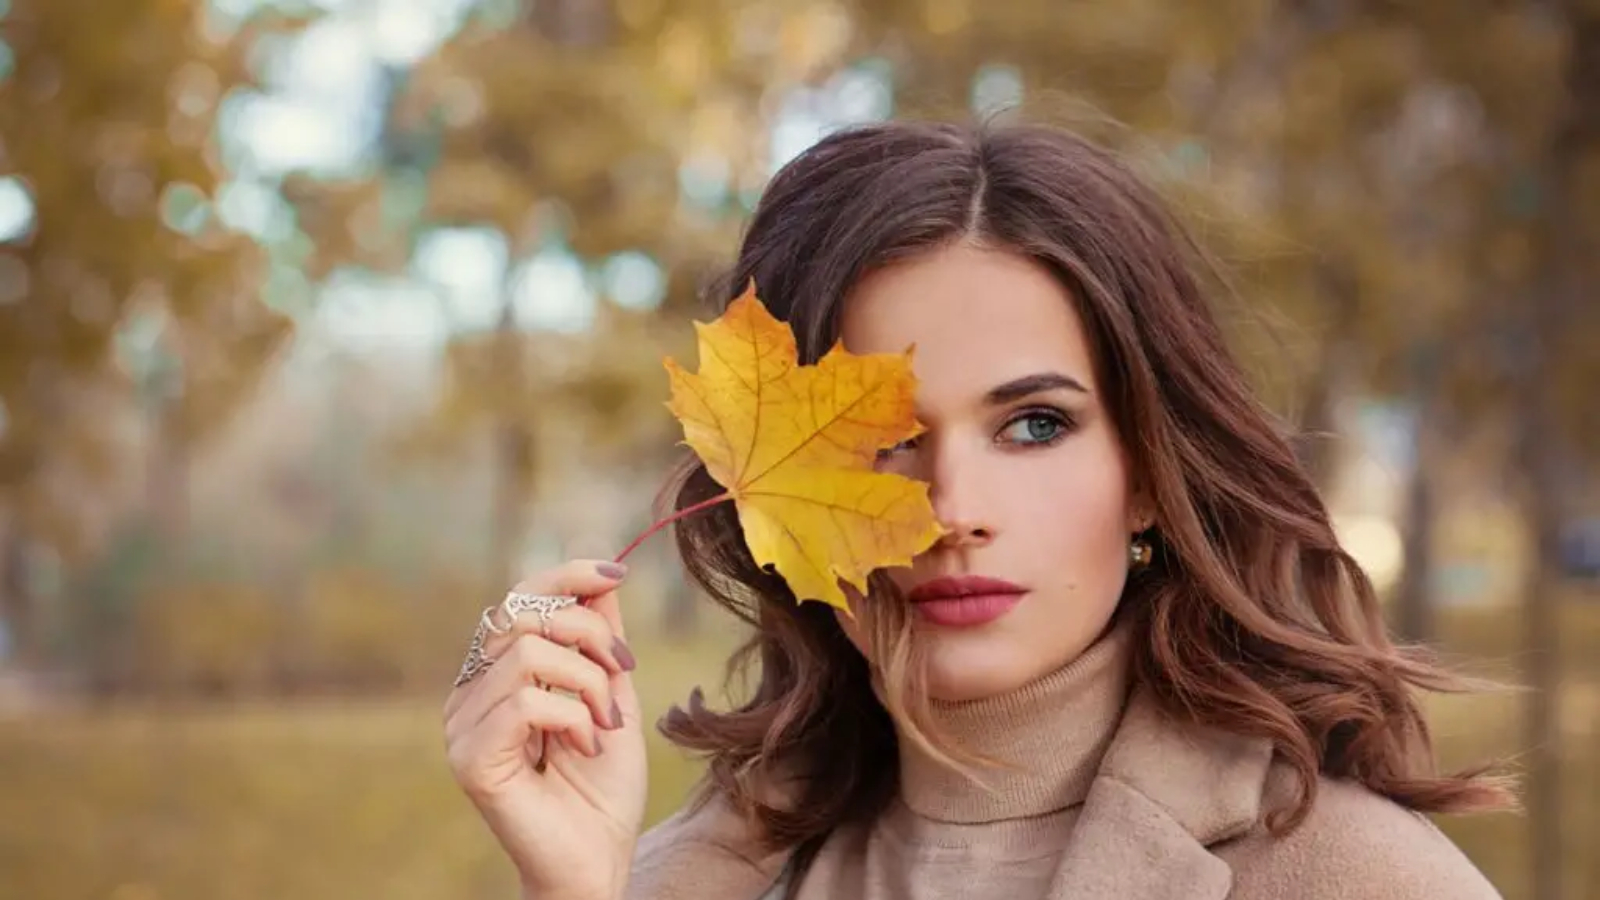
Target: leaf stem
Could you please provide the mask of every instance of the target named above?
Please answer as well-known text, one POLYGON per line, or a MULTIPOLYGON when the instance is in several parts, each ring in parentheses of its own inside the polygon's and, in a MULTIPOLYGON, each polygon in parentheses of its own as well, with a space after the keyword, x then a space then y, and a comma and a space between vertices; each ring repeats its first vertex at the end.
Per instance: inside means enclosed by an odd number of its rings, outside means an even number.
POLYGON ((673 522, 710 507, 733 499, 733 494, 726 492, 694 504, 656 522, 637 537, 616 557, 614 561, 620 563, 646 539, 669 524, 673 522))

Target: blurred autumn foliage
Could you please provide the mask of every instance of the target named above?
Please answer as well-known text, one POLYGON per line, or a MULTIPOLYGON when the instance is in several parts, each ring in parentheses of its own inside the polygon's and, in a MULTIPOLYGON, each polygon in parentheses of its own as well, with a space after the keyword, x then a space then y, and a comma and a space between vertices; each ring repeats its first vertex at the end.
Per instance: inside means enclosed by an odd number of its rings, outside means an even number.
MULTIPOLYGON (((1222 314, 1267 398, 1306 434, 1301 445, 1355 551, 1382 587, 1398 632, 1466 659, 1507 661, 1534 692, 1493 705, 1441 708, 1446 756, 1520 753, 1531 814, 1448 825, 1510 898, 1600 897, 1592 853, 1600 791, 1596 578, 1600 580, 1600 302, 1600 5, 1588 0, 1020 0, 986 5, 967 0, 372 0, 0 0, 0 772, 0 790, 37 829, 0 830, 0 882, 34 896, 335 896, 353 891, 506 893, 506 881, 428 755, 432 711, 474 615, 517 571, 569 554, 610 555, 651 520, 651 502, 677 449, 660 358, 685 355, 702 285, 731 255, 743 220, 773 167, 832 127, 893 115, 1036 115, 1113 142, 1172 195, 1231 276, 1222 314), (345 842, 347 866, 282 866, 345 842), (212 840, 211 854, 170 850, 212 840)), ((644 665, 659 664, 658 710, 693 682, 717 680, 727 636, 703 620, 662 539, 630 558, 644 665)), ((679 795, 693 768, 661 754, 658 813, 679 795)))

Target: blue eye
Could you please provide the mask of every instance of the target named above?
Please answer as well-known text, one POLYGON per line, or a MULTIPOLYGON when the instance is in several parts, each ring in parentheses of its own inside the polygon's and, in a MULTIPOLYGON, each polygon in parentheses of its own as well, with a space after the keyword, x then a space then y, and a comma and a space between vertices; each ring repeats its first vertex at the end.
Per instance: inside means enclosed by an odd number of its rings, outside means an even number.
POLYGON ((1051 444, 1061 439, 1069 429, 1070 423, 1065 417, 1058 413, 1045 411, 1029 411, 1008 422, 1000 437, 1004 442, 1027 445, 1051 444))

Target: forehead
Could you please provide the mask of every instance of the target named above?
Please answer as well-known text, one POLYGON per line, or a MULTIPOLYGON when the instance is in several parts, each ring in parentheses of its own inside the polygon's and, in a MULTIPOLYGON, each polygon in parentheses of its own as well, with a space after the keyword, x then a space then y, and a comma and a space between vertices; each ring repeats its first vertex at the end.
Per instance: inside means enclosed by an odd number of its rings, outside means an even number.
POLYGON ((901 352, 914 343, 913 365, 919 380, 919 400, 929 405, 970 401, 994 386, 1020 376, 1052 371, 1072 376, 1093 390, 1092 354, 1083 326, 1069 292, 1040 264, 1014 253, 958 244, 876 271, 856 285, 844 304, 841 336, 846 348, 855 353, 901 352))

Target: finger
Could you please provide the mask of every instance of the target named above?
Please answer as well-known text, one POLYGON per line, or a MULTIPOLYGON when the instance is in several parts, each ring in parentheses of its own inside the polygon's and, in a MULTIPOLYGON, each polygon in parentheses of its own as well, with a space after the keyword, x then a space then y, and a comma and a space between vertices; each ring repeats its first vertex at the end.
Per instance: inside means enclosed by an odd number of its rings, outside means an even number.
MULTIPOLYGON (((601 617, 608 625, 614 635, 618 645, 627 655, 626 659, 631 663, 628 667, 630 674, 638 665, 627 645, 620 602, 615 590, 592 597, 585 605, 587 609, 601 617)), ((626 675, 613 677, 613 695, 626 716, 637 720, 640 715, 640 702, 632 676, 626 675)))
POLYGON ((612 590, 594 596, 585 601, 584 607, 598 614, 606 622, 614 636, 626 646, 625 639, 625 627, 621 611, 620 601, 616 592, 612 590))
POLYGON ((592 757, 601 752, 589 710, 578 700, 529 686, 501 699, 477 727, 463 732, 450 742, 448 756, 451 768, 461 786, 469 792, 490 793, 509 774, 532 762, 528 758, 528 745, 540 735, 560 735, 581 753, 592 757))
MULTIPOLYGON (((624 641, 614 636, 607 620, 601 614, 582 607, 570 606, 557 611, 549 619, 547 627, 550 642, 560 645, 576 647, 588 658, 600 664, 611 674, 618 675, 631 671, 636 665, 636 660, 624 641)), ((525 635, 542 636, 546 628, 536 615, 523 615, 514 620, 510 629, 502 634, 486 633, 484 655, 495 661, 510 646, 525 635)), ((447 699, 442 715, 448 723, 485 678, 481 676, 451 692, 447 699)))
MULTIPOLYGON (((464 682, 456 682, 446 698, 442 713, 444 722, 448 723, 465 700, 482 683, 484 670, 480 667, 476 675, 464 682)), ((490 635, 481 618, 473 638, 474 643, 483 639, 485 646, 490 635)), ((479 647, 477 652, 482 652, 483 648, 479 647)), ((465 659, 461 665, 465 667, 465 659)))
POLYGON ((559 645, 578 648, 582 653, 614 674, 630 671, 636 664, 630 649, 617 637, 607 619, 598 612, 579 606, 569 606, 554 612, 544 624, 536 615, 520 615, 505 634, 489 635, 485 645, 485 653, 493 659, 524 634, 540 635, 559 645))
POLYGON ((535 635, 523 635, 481 677, 481 686, 468 694, 446 724, 447 735, 473 728, 502 699, 530 685, 541 683, 548 687, 574 692, 587 705, 595 722, 608 730, 620 727, 621 713, 612 692, 612 679, 606 670, 589 659, 535 635))
MULTIPOLYGON (((521 593, 568 595, 584 598, 612 592, 626 574, 626 566, 606 560, 576 559, 522 580, 512 591, 521 593)), ((448 721, 481 677, 453 689, 447 697, 443 713, 448 721)), ((507 642, 491 643, 495 637, 510 636, 486 634, 485 655, 491 658, 507 642)), ((626 659, 631 661, 632 655, 624 645, 619 654, 613 647, 611 655, 619 661, 626 659)))
POLYGON ((549 594, 570 595, 587 598, 614 590, 626 575, 626 566, 603 560, 580 559, 570 561, 527 578, 515 587, 515 591, 533 594, 549 594))
POLYGON ((638 667, 638 662, 627 643, 626 630, 619 597, 615 591, 609 591, 590 598, 583 604, 588 610, 600 616, 608 625, 620 649, 624 652, 629 663, 627 673, 612 678, 613 696, 624 714, 624 728, 640 724, 642 715, 640 699, 631 673, 638 667))
POLYGON ((520 689, 501 702, 500 706, 509 708, 505 715, 532 727, 525 734, 508 725, 509 733, 517 735, 524 744, 534 737, 533 728, 546 733, 563 735, 584 754, 592 757, 599 755, 601 749, 595 723, 590 709, 579 700, 531 685, 520 689))

